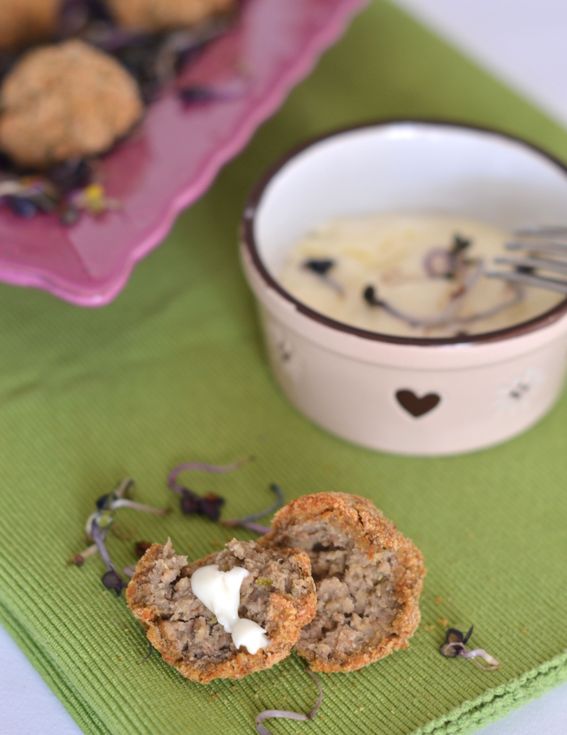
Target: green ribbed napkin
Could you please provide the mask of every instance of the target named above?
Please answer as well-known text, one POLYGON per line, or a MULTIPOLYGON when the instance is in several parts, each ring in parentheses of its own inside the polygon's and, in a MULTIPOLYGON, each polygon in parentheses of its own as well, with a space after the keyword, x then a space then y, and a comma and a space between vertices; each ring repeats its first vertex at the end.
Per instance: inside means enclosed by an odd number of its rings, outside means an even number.
MULTIPOLYGON (((229 517, 264 507, 269 497, 267 483, 278 480, 290 497, 318 490, 352 491, 372 498, 423 549, 429 570, 423 601, 423 623, 409 649, 352 675, 324 676, 325 701, 319 717, 311 723, 270 722, 274 733, 406 735, 460 733, 479 726, 567 676, 567 514, 566 399, 532 431, 506 445, 475 455, 444 459, 405 459, 377 454, 350 446, 316 429, 293 410, 275 388, 264 360, 252 303, 237 264, 236 229, 245 194, 262 169, 290 145, 330 127, 378 116, 438 116, 495 125, 531 138, 567 158, 567 134, 543 114, 390 5, 374 2, 237 161, 226 168, 206 197, 181 217, 166 243, 139 266, 124 293, 108 309, 80 310, 37 292, 1 286, 0 416, 2 491, 0 522, 0 617, 86 733, 121 735, 173 735, 252 732, 255 713, 266 707, 308 709, 314 698, 312 687, 295 658, 238 683, 217 682, 205 688, 185 681, 155 655, 145 661, 146 639, 121 600, 100 586, 101 563, 92 558, 79 570, 64 562, 83 545, 83 525, 95 499, 128 472, 137 479, 137 500, 159 504, 173 502, 164 487, 167 469, 186 458, 223 462, 253 453, 258 459, 232 475, 192 477, 196 491, 215 490, 226 497, 229 517), (438 653, 444 621, 463 629, 475 623, 474 643, 489 650, 504 663, 497 673, 480 672, 470 662, 444 659, 438 653)), ((112 537, 111 549, 120 565, 133 563, 132 542, 138 539, 162 541, 170 534, 177 548, 196 558, 219 546, 230 534, 208 521, 174 514, 164 519, 121 512, 121 538, 112 537)))

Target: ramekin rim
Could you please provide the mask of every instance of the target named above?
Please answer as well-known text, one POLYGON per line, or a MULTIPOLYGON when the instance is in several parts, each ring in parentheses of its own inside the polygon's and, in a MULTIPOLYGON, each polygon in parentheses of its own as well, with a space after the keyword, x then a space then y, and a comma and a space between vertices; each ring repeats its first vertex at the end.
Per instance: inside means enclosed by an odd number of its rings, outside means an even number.
POLYGON ((268 287, 294 306, 299 313, 317 323, 348 335, 376 342, 418 347, 469 346, 488 344, 522 336, 542 329, 556 322, 567 313, 567 297, 553 307, 530 319, 507 327, 477 334, 448 337, 416 337, 387 334, 364 329, 331 318, 306 305, 291 294, 268 272, 257 250, 254 229, 255 219, 262 202, 263 195, 272 181, 289 162, 308 149, 327 140, 349 133, 367 129, 406 125, 457 129, 489 134, 517 144, 538 154, 556 167, 567 177, 567 164, 538 145, 522 137, 500 129, 454 120, 430 118, 381 118, 334 129, 310 138, 293 147, 277 159, 264 173, 255 184, 247 198, 241 220, 241 241, 256 270, 268 287))

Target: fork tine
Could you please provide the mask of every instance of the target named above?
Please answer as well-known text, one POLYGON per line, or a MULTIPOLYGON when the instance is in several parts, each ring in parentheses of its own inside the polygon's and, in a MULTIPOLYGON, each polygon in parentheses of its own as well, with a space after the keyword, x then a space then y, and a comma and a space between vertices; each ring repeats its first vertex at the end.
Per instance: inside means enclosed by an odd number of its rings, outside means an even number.
POLYGON ((511 271, 485 271, 483 275, 489 278, 495 278, 507 281, 544 289, 567 295, 567 281, 565 280, 548 278, 511 271))
POLYGON ((561 236, 567 237, 567 226, 532 226, 530 227, 525 227, 514 230, 514 234, 520 237, 552 237, 556 236, 563 237, 561 236))
POLYGON ((533 257, 515 258, 502 256, 494 259, 494 263, 501 265, 510 265, 516 268, 520 268, 539 269, 563 274, 567 274, 567 260, 561 261, 543 258, 533 257))
POLYGON ((537 253, 552 254, 562 255, 567 257, 567 240, 565 243, 556 241, 532 243, 513 241, 505 244, 505 249, 514 251, 521 250, 537 253))

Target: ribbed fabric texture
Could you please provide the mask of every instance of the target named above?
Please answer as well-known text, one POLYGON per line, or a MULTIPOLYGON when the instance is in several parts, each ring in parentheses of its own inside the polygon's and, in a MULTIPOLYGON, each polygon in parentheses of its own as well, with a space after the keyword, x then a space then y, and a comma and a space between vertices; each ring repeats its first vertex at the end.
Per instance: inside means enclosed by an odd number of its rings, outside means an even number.
POLYGON ((325 702, 314 723, 269 723, 275 733, 406 735, 456 735, 479 726, 567 676, 567 455, 566 450, 567 398, 534 430, 503 446, 474 455, 444 459, 395 458, 352 447, 315 428, 292 409, 274 386, 265 361, 252 302, 238 267, 236 230, 246 191, 263 169, 291 145, 334 126, 379 116, 440 116, 496 125, 524 135, 567 157, 567 134, 537 110, 389 5, 375 1, 235 163, 227 167, 206 197, 181 217, 167 242, 138 267, 124 293, 108 309, 83 311, 37 292, 1 286, 0 428, 2 481, 0 523, 0 617, 86 733, 120 735, 244 734, 252 732, 255 713, 267 707, 309 709, 315 696, 296 658, 237 683, 219 682, 203 687, 184 680, 155 654, 145 661, 146 639, 122 601, 100 586, 101 562, 93 557, 80 569, 65 564, 84 545, 83 526, 96 498, 127 473, 137 479, 137 500, 176 508, 167 519, 122 512, 109 548, 120 565, 133 563, 133 541, 172 539, 176 548, 196 558, 220 546, 231 534, 204 519, 182 517, 164 483, 168 469, 186 459, 226 462, 252 453, 257 459, 232 475, 187 477, 194 490, 225 495, 227 517, 253 512, 269 502, 268 482, 279 481, 290 499, 304 493, 325 490, 349 491, 371 497, 423 550, 429 570, 423 601, 423 622, 409 649, 352 675, 324 676, 325 702), (445 623, 464 628, 475 623, 474 642, 502 660, 499 672, 481 672, 471 662, 443 659, 438 652, 445 623))

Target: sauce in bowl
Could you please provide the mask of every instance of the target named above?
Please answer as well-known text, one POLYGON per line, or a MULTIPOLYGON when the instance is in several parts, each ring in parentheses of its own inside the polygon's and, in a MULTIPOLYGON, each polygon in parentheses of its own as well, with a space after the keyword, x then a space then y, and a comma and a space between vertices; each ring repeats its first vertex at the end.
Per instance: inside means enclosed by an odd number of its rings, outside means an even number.
POLYGON ((331 220, 310 231, 291 248, 279 276, 282 286, 297 299, 318 312, 343 323, 384 334, 421 337, 450 337, 466 334, 481 334, 527 321, 562 301, 557 294, 484 277, 481 270, 496 256, 504 253, 504 244, 512 238, 510 233, 489 223, 470 218, 432 214, 402 214, 388 213, 331 220))

